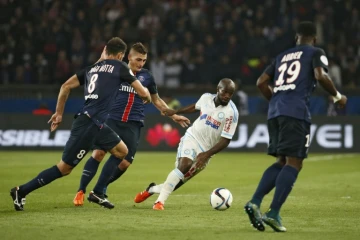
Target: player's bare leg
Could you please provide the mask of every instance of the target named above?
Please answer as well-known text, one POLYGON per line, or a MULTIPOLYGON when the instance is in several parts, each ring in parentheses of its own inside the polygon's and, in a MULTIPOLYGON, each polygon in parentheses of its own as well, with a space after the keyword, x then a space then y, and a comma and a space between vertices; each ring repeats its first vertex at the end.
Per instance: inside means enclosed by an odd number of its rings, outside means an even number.
POLYGON ((96 174, 98 167, 100 163, 103 159, 105 157, 106 153, 105 151, 96 149, 92 152, 92 156, 88 159, 84 166, 80 182, 80 185, 78 191, 73 200, 74 207, 75 206, 83 206, 85 197, 86 189, 86 188, 96 174))
POLYGON ((264 223, 270 226, 274 231, 281 232, 286 232, 286 228, 282 224, 280 214, 280 210, 282 206, 285 202, 292 189, 294 184, 301 169, 302 169, 303 159, 294 157, 286 157, 286 164, 281 171, 276 180, 276 188, 273 200, 268 211, 263 215, 263 219, 264 223))

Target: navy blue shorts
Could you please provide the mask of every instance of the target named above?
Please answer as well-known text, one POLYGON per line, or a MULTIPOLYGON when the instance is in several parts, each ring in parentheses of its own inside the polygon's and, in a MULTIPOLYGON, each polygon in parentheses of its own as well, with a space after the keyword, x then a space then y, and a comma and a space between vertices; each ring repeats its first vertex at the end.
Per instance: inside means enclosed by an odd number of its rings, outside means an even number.
POLYGON ((269 139, 268 154, 276 157, 279 156, 284 156, 302 158, 306 158, 310 142, 310 123, 304 120, 297 119, 292 117, 284 116, 280 116, 272 119, 269 119, 267 123, 268 127, 269 139))
MULTIPOLYGON (((119 121, 112 119, 106 119, 106 124, 118 134, 122 140, 126 145, 128 149, 128 153, 126 157, 123 159, 125 159, 131 163, 133 162, 137 149, 139 142, 140 135, 143 124, 140 122, 133 121, 125 122, 119 121)), ((106 151, 106 149, 95 143, 93 148, 96 149, 100 149, 106 151)))
POLYGON ((73 121, 70 136, 65 146, 62 157, 62 160, 66 163, 74 167, 81 161, 94 144, 100 146, 107 151, 111 149, 117 145, 121 140, 119 136, 108 126, 104 123, 101 129, 86 115, 80 115, 73 121))

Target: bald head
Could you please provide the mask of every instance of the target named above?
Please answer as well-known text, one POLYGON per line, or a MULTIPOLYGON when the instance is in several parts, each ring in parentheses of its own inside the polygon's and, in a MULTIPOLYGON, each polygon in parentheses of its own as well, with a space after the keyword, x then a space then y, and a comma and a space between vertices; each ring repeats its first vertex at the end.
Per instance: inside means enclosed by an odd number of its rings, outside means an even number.
POLYGON ((217 87, 217 98, 220 104, 225 106, 226 105, 228 104, 232 97, 235 91, 235 84, 232 80, 228 78, 223 78, 225 79, 221 79, 217 87))
POLYGON ((233 88, 235 91, 235 84, 231 79, 227 78, 222 78, 224 79, 221 79, 218 85, 218 89, 221 88, 233 88))

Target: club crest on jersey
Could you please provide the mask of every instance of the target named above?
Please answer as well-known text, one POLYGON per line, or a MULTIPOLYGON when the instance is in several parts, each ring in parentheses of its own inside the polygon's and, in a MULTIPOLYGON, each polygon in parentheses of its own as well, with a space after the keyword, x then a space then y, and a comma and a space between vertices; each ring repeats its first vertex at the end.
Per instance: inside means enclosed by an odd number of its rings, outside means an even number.
POLYGON ((219 119, 223 119, 225 115, 223 112, 219 112, 221 113, 218 113, 218 117, 219 119))
POLYGON ((137 77, 140 82, 144 82, 145 80, 144 76, 141 76, 137 77))
POLYGON ((184 149, 184 154, 189 155, 190 155, 191 151, 190 149, 186 149, 185 151, 184 149))

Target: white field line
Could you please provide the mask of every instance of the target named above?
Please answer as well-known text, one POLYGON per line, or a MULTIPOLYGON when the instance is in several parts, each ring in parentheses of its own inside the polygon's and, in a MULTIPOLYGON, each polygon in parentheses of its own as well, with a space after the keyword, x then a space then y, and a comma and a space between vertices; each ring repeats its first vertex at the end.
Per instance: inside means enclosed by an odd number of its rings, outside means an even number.
POLYGON ((338 159, 351 158, 356 156, 356 154, 337 154, 335 155, 329 155, 319 156, 311 157, 305 160, 305 162, 310 162, 325 161, 334 160, 338 159))

